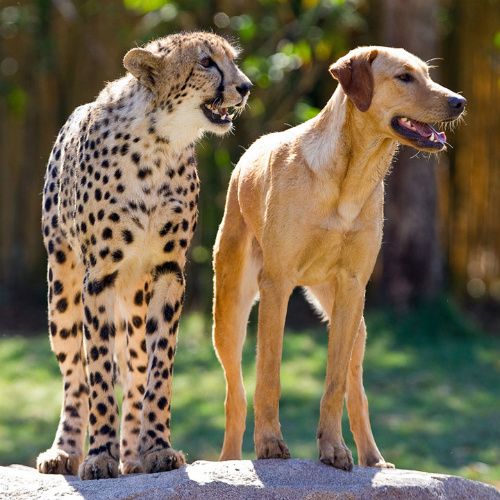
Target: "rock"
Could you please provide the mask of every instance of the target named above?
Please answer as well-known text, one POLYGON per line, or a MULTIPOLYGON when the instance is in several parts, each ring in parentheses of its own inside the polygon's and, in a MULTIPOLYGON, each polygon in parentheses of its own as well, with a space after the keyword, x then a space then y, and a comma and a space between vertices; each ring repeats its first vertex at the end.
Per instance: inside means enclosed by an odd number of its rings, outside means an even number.
POLYGON ((113 479, 90 481, 81 481, 74 476, 42 475, 32 468, 21 466, 0 467, 0 498, 19 499, 32 499, 83 498, 87 500, 164 499, 219 499, 223 500, 244 499, 308 499, 312 500, 327 499, 405 499, 465 499, 469 500, 500 499, 500 493, 491 486, 459 477, 406 470, 355 467, 353 472, 344 472, 311 460, 292 459, 288 460, 273 460, 213 462, 199 461, 172 472, 131 475, 113 479))

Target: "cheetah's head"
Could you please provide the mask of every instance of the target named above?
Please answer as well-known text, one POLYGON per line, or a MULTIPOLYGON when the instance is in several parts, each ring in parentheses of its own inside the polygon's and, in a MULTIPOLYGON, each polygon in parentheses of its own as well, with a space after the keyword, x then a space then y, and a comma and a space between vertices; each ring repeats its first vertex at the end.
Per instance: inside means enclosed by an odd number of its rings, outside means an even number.
POLYGON ((124 57, 124 67, 155 95, 157 106, 169 113, 179 110, 185 115, 187 123, 197 128, 200 132, 207 131, 222 135, 231 129, 233 118, 245 107, 251 86, 251 82, 235 63, 238 52, 236 48, 223 38, 215 34, 202 32, 193 32, 172 35, 151 42, 143 48, 133 48, 124 57))

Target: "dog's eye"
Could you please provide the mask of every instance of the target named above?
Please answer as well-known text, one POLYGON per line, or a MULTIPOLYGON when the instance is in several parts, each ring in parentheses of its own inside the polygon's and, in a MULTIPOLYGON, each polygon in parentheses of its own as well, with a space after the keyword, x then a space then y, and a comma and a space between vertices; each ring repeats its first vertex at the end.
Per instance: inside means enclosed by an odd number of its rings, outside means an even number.
POLYGON ((203 67, 208 68, 214 65, 214 61, 210 57, 206 56, 208 57, 203 57, 200 61, 200 63, 203 67))
POLYGON ((414 77, 411 74, 407 73, 403 73, 401 74, 396 76, 396 78, 403 82, 408 83, 414 81, 414 77))

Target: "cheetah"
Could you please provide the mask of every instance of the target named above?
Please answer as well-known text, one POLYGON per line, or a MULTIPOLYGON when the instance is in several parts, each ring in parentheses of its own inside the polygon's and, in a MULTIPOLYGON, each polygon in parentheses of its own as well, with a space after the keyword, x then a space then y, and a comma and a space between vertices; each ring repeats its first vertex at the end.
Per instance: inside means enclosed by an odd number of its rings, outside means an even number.
POLYGON ((202 32, 173 34, 128 51, 123 60, 127 75, 106 85, 94 102, 77 107, 59 133, 49 159, 43 193, 42 232, 48 256, 48 311, 50 344, 62 371, 64 391, 60 421, 52 447, 38 456, 37 469, 43 473, 79 474, 81 479, 115 478, 119 473, 158 472, 178 468, 186 462, 183 453, 171 448, 170 425, 173 369, 177 332, 184 297, 186 253, 197 223, 197 205, 200 185, 196 167, 195 144, 207 131, 222 136, 232 128, 232 120, 246 105, 252 83, 236 65, 237 48, 218 35, 202 32), (120 439, 118 409, 114 388, 116 374, 123 387, 120 439), (87 423, 89 432, 89 451, 83 461, 87 423))

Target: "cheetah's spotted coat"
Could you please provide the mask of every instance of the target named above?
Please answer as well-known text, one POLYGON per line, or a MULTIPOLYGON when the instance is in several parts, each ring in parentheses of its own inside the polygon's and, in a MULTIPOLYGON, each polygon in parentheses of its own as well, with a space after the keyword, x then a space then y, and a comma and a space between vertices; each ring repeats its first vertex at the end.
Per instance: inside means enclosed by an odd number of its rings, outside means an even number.
POLYGON ((143 49, 132 49, 125 57, 126 76, 107 85, 94 102, 78 107, 60 131, 49 160, 44 188, 42 225, 45 245, 48 253, 49 323, 51 346, 58 359, 64 381, 64 397, 59 425, 53 446, 37 458, 38 469, 44 473, 78 473, 82 479, 113 477, 118 474, 118 461, 122 473, 169 470, 184 464, 184 455, 171 448, 170 433, 171 386, 178 325, 184 294, 184 269, 187 249, 196 225, 199 184, 193 143, 207 130, 222 135, 231 128, 230 105, 242 110, 251 84, 234 63, 236 51, 226 40, 209 33, 189 33, 169 36, 152 42, 143 49), (120 444, 117 402, 114 393, 114 371, 116 358, 124 391, 120 444), (88 422, 90 450, 81 464, 88 422))

